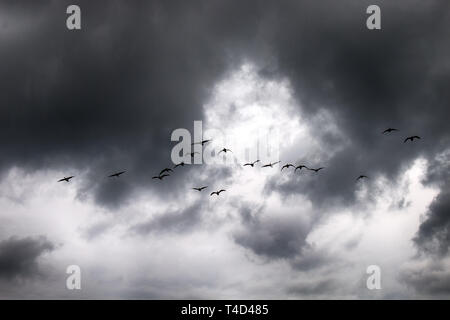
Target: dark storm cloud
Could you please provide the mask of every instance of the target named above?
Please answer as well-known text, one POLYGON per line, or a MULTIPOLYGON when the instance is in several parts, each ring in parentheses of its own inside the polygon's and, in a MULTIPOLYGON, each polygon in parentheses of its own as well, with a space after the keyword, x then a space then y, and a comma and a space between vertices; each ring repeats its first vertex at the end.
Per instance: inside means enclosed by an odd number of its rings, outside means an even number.
POLYGON ((421 248, 428 252, 432 253, 447 254, 450 244, 450 192, 446 191, 442 191, 436 198, 431 205, 425 221, 420 226, 417 237, 414 240, 421 248))
POLYGON ((322 267, 330 264, 334 261, 326 252, 316 249, 314 245, 307 242, 306 239, 308 235, 314 227, 314 224, 302 223, 298 218, 283 216, 279 214, 269 217, 262 217, 264 206, 257 206, 246 203, 238 203, 241 220, 242 225, 240 229, 233 234, 234 241, 239 245, 251 251, 256 255, 268 260, 275 260, 282 259, 286 260, 293 269, 304 272, 312 270, 318 270, 322 267))
POLYGON ((295 270, 304 271, 317 270, 324 266, 330 266, 333 261, 334 260, 325 253, 326 252, 319 251, 312 246, 308 244, 302 248, 300 255, 291 260, 291 265, 295 270))
POLYGON ((433 263, 433 262, 424 267, 404 271, 400 277, 401 281, 413 288, 418 292, 423 294, 425 293, 434 296, 440 296, 447 297, 450 292, 450 274, 448 271, 448 267, 440 263, 433 263))
MULTIPOLYGON (((139 1, 131 4, 120 1, 78 1, 82 11, 82 31, 68 31, 65 26, 65 9, 70 2, 33 1, 29 2, 6 2, 1 5, 2 14, 15 17, 14 23, 4 26, 0 34, 3 44, 1 54, 2 92, 0 96, 0 136, 2 148, 0 168, 7 169, 14 165, 34 170, 51 168, 72 171, 90 169, 85 178, 85 190, 94 195, 98 203, 116 206, 138 187, 149 186, 150 177, 170 163, 170 133, 177 128, 192 129, 192 121, 202 119, 202 106, 215 80, 235 61, 225 54, 228 45, 237 49, 240 45, 232 39, 236 33, 238 37, 251 36, 251 32, 230 32, 208 20, 220 14, 221 5, 196 2, 139 1), (105 176, 118 170, 127 170, 127 179, 134 182, 112 184, 105 176)), ((170 189, 177 189, 177 179, 169 179, 166 183, 170 189)), ((248 8, 236 16, 235 20, 244 19, 248 8)))
POLYGON ((345 141, 334 141, 320 132, 327 128, 327 123, 317 124, 315 134, 326 149, 332 149, 336 143, 345 147, 321 163, 315 163, 314 155, 306 155, 304 161, 313 166, 325 166, 319 181, 315 179, 292 187, 272 184, 269 189, 274 189, 284 193, 307 193, 316 204, 333 205, 340 203, 347 204, 354 201, 355 179, 359 174, 364 173, 374 178, 383 173, 393 180, 404 167, 418 156, 433 157, 436 152, 448 146, 449 131, 445 124, 449 114, 448 103, 449 93, 444 88, 450 84, 448 73, 448 55, 450 47, 445 39, 449 35, 448 18, 443 12, 448 12, 448 3, 443 1, 424 3, 406 1, 399 5, 381 1, 382 15, 382 31, 371 32, 365 28, 365 15, 361 14, 368 5, 367 1, 322 1, 316 4, 308 6, 308 10, 301 10, 303 3, 284 3, 292 10, 284 10, 284 23, 280 23, 276 39, 272 47, 278 59, 278 72, 289 75, 290 81, 307 117, 312 118, 321 107, 331 113, 345 137, 345 141), (403 143, 403 138, 411 134, 419 134, 424 138, 417 144, 403 143), (389 136, 384 136, 380 133, 390 125, 402 130, 389 136), (310 14, 324 19, 305 19, 310 14))
POLYGON ((38 259, 42 254, 54 250, 55 246, 44 237, 30 238, 32 237, 22 238, 12 237, 0 242, 0 277, 6 279, 10 280, 18 278, 26 278, 36 276, 40 274, 38 259))
MULTIPOLYGON (((382 10, 382 30, 370 31, 365 28, 366 8, 372 1, 230 1, 136 1, 79 1, 82 11, 82 30, 71 32, 65 28, 65 9, 69 2, 59 1, 5 2, 0 5, 2 14, 15 17, 0 30, 1 49, 0 140, 2 147, 0 167, 4 170, 16 165, 33 170, 55 168, 70 171, 88 169, 80 196, 93 194, 98 203, 114 207, 129 199, 135 190, 146 187, 163 197, 183 186, 183 170, 158 185, 149 178, 170 163, 170 134, 174 128, 192 128, 192 121, 202 119, 202 107, 216 81, 246 58, 256 63, 262 74, 272 78, 288 78, 307 122, 322 109, 332 114, 345 139, 345 146, 321 164, 315 155, 306 155, 304 161, 327 168, 317 177, 297 186, 269 183, 267 189, 285 194, 305 194, 317 205, 330 206, 353 203, 356 177, 363 172, 374 178, 382 174, 393 180, 419 155, 432 159, 439 152, 449 147, 448 127, 450 90, 449 1, 377 1, 382 10), (115 170, 127 170, 127 175, 113 181, 104 177, 115 170), (419 134, 423 139, 413 143, 403 143, 403 138, 411 134, 419 134), (386 136, 380 134, 388 126, 398 127, 401 132, 386 136)), ((276 222, 263 231, 254 226, 255 237, 242 234, 235 239, 242 245, 262 254, 278 257, 289 256, 296 250, 291 243, 303 244, 305 234, 297 234, 282 222, 276 222)), ((344 141, 322 131, 328 124, 319 122, 314 133, 326 149, 344 141)), ((438 203, 446 203, 444 193, 438 203)))
POLYGON ((306 239, 309 229, 305 226, 292 219, 275 217, 263 219, 259 218, 250 220, 241 231, 235 233, 234 236, 236 243, 252 251, 256 254, 272 259, 292 258, 300 254, 303 248, 307 246, 306 239))
MULTIPOLYGON (((402 1, 394 3, 387 1, 378 1, 382 11, 382 31, 370 31, 365 28, 365 10, 371 1, 322 1, 318 2, 286 1, 278 6, 274 14, 280 20, 273 24, 271 50, 276 59, 275 67, 269 66, 271 77, 288 76, 297 98, 301 103, 304 116, 314 124, 313 134, 317 137, 325 150, 332 150, 336 145, 344 147, 322 162, 317 163, 317 155, 299 155, 299 163, 304 162, 313 166, 327 167, 316 180, 310 177, 292 178, 287 182, 269 181, 266 190, 276 190, 282 194, 306 194, 315 205, 333 208, 337 205, 348 205, 354 203, 356 187, 355 178, 361 174, 368 174, 373 179, 382 174, 393 182, 419 155, 431 161, 440 153, 450 148, 450 131, 447 124, 450 113, 449 105, 450 67, 449 63, 450 45, 447 40, 450 35, 450 3, 446 1, 402 1), (326 132, 327 122, 314 123, 315 116, 322 108, 332 115, 345 140, 333 139, 326 132), (418 143, 403 143, 404 137, 418 133, 423 139, 418 143), (389 126, 401 129, 398 133, 384 136, 380 133, 389 126)), ((441 250, 447 252, 449 240, 448 207, 450 194, 443 191, 431 208, 428 218, 420 229, 419 240, 436 239, 441 250)), ((369 195, 373 199, 379 191, 368 181, 369 195)), ((443 180, 439 174, 430 178, 430 182, 443 180)), ((448 189, 448 184, 442 186, 448 189)))
POLYGON ((294 270, 302 271, 317 270, 326 265, 331 263, 333 259, 328 254, 322 250, 317 250, 314 245, 307 242, 306 239, 308 235, 314 227, 315 223, 306 223, 293 216, 285 216, 280 213, 276 213, 273 216, 265 217, 265 210, 267 209, 264 203, 253 203, 240 201, 234 198, 233 205, 239 213, 241 227, 233 235, 234 241, 239 245, 249 250, 256 255, 268 260, 285 259, 294 270))
POLYGON ((430 168, 427 176, 425 182, 433 185, 441 190, 428 209, 424 221, 421 225, 414 239, 417 246, 424 252, 431 254, 446 255, 448 252, 450 244, 450 160, 450 154, 447 152, 430 162, 430 168))

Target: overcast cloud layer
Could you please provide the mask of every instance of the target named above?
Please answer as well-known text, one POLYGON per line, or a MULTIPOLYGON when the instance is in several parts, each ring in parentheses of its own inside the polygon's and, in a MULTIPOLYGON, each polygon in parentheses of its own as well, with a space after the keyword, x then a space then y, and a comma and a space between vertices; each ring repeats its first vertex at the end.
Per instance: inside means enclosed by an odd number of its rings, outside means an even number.
MULTIPOLYGON (((371 31, 366 28, 366 8, 373 2, 352 0, 290 1, 78 1, 82 14, 82 30, 68 31, 65 25, 67 7, 72 1, 1 1, 0 5, 0 146, 0 298, 368 298, 450 298, 450 165, 449 94, 450 80, 450 3, 446 1, 378 1, 382 14, 382 30, 371 31), (216 129, 241 139, 229 148, 242 147, 254 126, 264 134, 275 128, 280 134, 279 148, 281 164, 290 163, 326 168, 318 173, 288 170, 242 167, 243 161, 183 166, 161 182, 150 178, 172 164, 170 134, 179 127, 192 131, 195 120, 202 120, 204 129, 216 129), (83 269, 83 288, 79 293, 65 290, 65 267, 76 263, 83 269), (380 265, 383 277, 383 290, 366 290, 367 265, 380 265), (404 143, 405 136, 420 135, 422 140, 404 143), (109 179, 107 174, 127 170, 119 179, 109 179), (76 177, 69 183, 55 181, 70 174, 76 177), (210 186, 202 194, 190 188, 202 185, 210 186), (228 189, 218 197, 209 197, 210 191, 228 189), (382 135, 387 127, 399 128, 398 132, 382 135), (369 180, 354 182, 361 173, 369 176, 369 180)), ((213 149, 225 147, 211 137, 213 149)))

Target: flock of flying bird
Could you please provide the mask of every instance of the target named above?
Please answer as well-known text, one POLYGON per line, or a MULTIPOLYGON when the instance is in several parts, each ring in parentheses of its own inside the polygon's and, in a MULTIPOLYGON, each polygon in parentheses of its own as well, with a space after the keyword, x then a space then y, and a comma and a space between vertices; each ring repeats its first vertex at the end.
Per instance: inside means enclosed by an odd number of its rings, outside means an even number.
MULTIPOLYGON (((287 163, 281 167, 281 172, 285 169, 294 168, 294 172, 304 169, 308 170, 313 171, 317 173, 321 170, 325 169, 325 167, 311 168, 303 164, 296 166, 290 163, 287 163)), ((186 165, 182 162, 177 164, 172 168, 163 168, 157 176, 153 176, 152 179, 157 179, 162 180, 166 177, 169 177, 171 172, 178 167, 186 165)), ((412 142, 417 139, 421 139, 420 136, 415 135, 404 138, 404 143, 410 141, 412 142)), ((115 177, 117 178, 121 175, 127 171, 120 171, 115 173, 108 175, 109 178, 115 177)), ((268 167, 273 168, 274 164, 275 165, 281 162, 279 161, 275 162, 262 165, 261 168, 266 168, 268 167)), ((395 131, 399 131, 398 129, 392 128, 388 128, 381 133, 383 134, 388 134, 395 131)), ((256 160, 250 163, 246 163, 242 166, 246 167, 247 166, 254 167, 256 163, 260 162, 260 160, 256 160)), ((225 192, 225 189, 219 189, 221 190, 214 191, 210 193, 210 196, 216 195, 219 196, 221 192, 225 192)), ((76 176, 68 176, 57 181, 61 182, 63 181, 68 182, 76 176)), ((192 143, 192 145, 200 144, 203 146, 208 142, 212 140, 210 139, 206 140, 203 140, 199 142, 192 143)), ((207 186, 203 186, 201 187, 197 187, 191 188, 199 192, 200 192, 209 187, 207 186)), ((233 152, 227 148, 223 148, 217 153, 219 154, 222 152, 226 154, 228 152, 233 152)), ((356 178, 356 181, 363 179, 368 179, 369 177, 365 175, 361 175, 356 178)), ((187 154, 193 158, 195 154, 199 154, 199 152, 192 152, 187 154)))

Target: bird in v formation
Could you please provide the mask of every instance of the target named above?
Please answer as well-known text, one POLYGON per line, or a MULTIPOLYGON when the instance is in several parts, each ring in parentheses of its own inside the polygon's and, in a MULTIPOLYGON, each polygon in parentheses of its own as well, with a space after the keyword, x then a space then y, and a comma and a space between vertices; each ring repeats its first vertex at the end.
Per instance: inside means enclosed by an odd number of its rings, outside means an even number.
POLYGON ((191 189, 196 190, 200 192, 204 189, 205 189, 209 186, 205 186, 201 187, 195 187, 191 189))
MULTIPOLYGON (((185 162, 181 162, 174 165, 173 169, 169 168, 163 168, 157 176, 153 176, 152 179, 157 179, 162 180, 166 177, 169 177, 171 172, 176 168, 185 166, 185 162)), ((326 167, 310 168, 303 164, 296 166, 290 163, 288 163, 282 166, 281 171, 293 167, 295 172, 298 170, 306 169, 317 173, 326 167)), ((403 141, 405 143, 409 141, 413 142, 416 140, 421 140, 421 137, 417 135, 413 135, 405 138, 403 141)), ((110 178, 114 177, 118 178, 127 171, 119 171, 106 176, 110 178)), ((76 176, 68 176, 60 179, 56 182, 69 182, 76 176)), ((399 131, 398 129, 390 127, 381 132, 384 134, 388 134, 392 132, 399 131)), ((271 162, 260 167, 264 168, 271 167, 281 162, 279 161, 275 162, 271 162)), ((199 144, 203 146, 212 139, 206 139, 199 142, 192 143, 192 145, 199 144)), ((242 166, 247 166, 254 167, 256 163, 260 162, 259 159, 252 162, 246 163, 242 166)), ((225 189, 221 189, 213 192, 209 195, 215 195, 219 196, 220 193, 226 191, 225 189)), ((370 178, 365 175, 361 175, 356 178, 356 182, 357 181, 370 178)), ((223 153, 232 152, 229 148, 223 148, 217 154, 223 153)), ((209 186, 203 186, 201 187, 197 187, 191 188, 200 192, 209 186)), ((196 154, 201 154, 198 152, 191 152, 187 154, 192 157, 196 154)))
POLYGON ((273 165, 280 163, 280 161, 276 161, 278 162, 275 162, 263 165, 262 168, 271 167, 272 169, 273 165))
POLYGON ((395 131, 400 131, 398 129, 392 128, 388 128, 382 132, 383 134, 388 133, 395 131))
POLYGON ((117 172, 110 175, 107 177, 117 177, 117 178, 121 175, 125 173, 127 171, 119 171, 121 172, 117 172))
POLYGON ((260 160, 256 160, 256 161, 248 163, 246 163, 242 166, 249 166, 254 167, 255 164, 259 162, 260 162, 260 160))
POLYGON ((421 137, 416 135, 412 136, 410 136, 404 139, 404 143, 405 143, 410 140, 412 142, 416 139, 421 139, 421 137))
POLYGON ((225 148, 221 149, 218 153, 219 154, 222 152, 227 153, 228 152, 232 152, 230 149, 225 148))
POLYGON ((214 194, 218 196, 219 196, 221 192, 225 192, 227 190, 223 189, 220 189, 220 190, 212 192, 211 192, 210 196, 214 195, 214 194))
POLYGON ((73 178, 75 177, 73 176, 67 176, 69 177, 65 177, 59 180, 58 181, 58 182, 62 182, 63 181, 68 182, 73 178))
POLYGON ((163 175, 153 176, 152 179, 156 179, 163 180, 164 176, 165 177, 171 176, 168 174, 161 174, 163 175))

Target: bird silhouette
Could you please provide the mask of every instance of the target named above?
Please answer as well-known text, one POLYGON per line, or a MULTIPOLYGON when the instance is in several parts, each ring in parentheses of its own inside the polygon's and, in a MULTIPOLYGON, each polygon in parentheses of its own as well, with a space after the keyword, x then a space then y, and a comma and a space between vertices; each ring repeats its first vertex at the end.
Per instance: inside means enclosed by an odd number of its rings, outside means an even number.
POLYGON ((180 163, 175 165, 173 168, 177 168, 179 166, 183 166, 186 164, 183 162, 180 163))
POLYGON ((161 175, 152 177, 152 179, 156 179, 163 180, 164 176, 165 177, 171 176, 168 174, 165 174, 161 175))
POLYGON ((308 170, 315 171, 317 173, 321 170, 325 168, 323 167, 321 167, 316 169, 310 168, 308 168, 308 170))
POLYGON ((159 174, 160 175, 166 172, 173 172, 173 170, 169 168, 166 168, 162 170, 161 171, 159 174))
POLYGON ((400 131, 398 129, 392 128, 388 128, 382 132, 383 134, 388 133, 395 131, 400 131))
POLYGON ((283 165, 281 169, 281 171, 285 168, 287 168, 287 170, 290 166, 291 167, 295 168, 295 166, 289 163, 284 165, 283 165))
POLYGON ((206 143, 212 140, 210 139, 206 140, 202 140, 201 142, 196 142, 192 143, 192 145, 199 144, 203 145, 202 146, 206 143))
POLYGON ((66 181, 64 182, 68 182, 75 176, 68 176, 70 177, 65 177, 57 181, 59 182, 66 181))
POLYGON ((416 135, 415 136, 411 136, 406 138, 404 141, 405 144, 409 139, 412 143, 415 139, 420 139, 422 138, 416 135))
POLYGON ((369 177, 365 175, 361 175, 355 180, 358 181, 362 179, 368 179, 369 177))
POLYGON ((251 163, 247 163, 242 166, 249 166, 254 167, 255 164, 261 160, 257 160, 251 163))
POLYGON ((204 189, 205 189, 209 186, 205 186, 196 188, 195 187, 191 189, 196 190, 200 192, 204 189))
POLYGON ((194 158, 195 153, 196 154, 201 154, 198 152, 192 152, 185 155, 186 156, 188 155, 192 158, 194 158))
POLYGON ((228 152, 232 152, 230 149, 224 148, 217 153, 220 154, 222 152, 227 153, 228 152))
POLYGON ((294 171, 295 173, 298 168, 300 170, 304 168, 309 169, 306 165, 298 165, 300 166, 296 166, 294 171))
POLYGON ((122 172, 118 172, 110 175, 107 177, 118 177, 127 171, 120 171, 122 172))
POLYGON ((272 169, 273 165, 274 165, 280 162, 279 160, 278 162, 270 163, 262 166, 262 168, 267 167, 271 167, 272 169))
POLYGON ((214 195, 215 193, 218 197, 220 194, 220 193, 226 191, 225 189, 220 189, 222 190, 215 191, 210 194, 210 196, 214 195))

